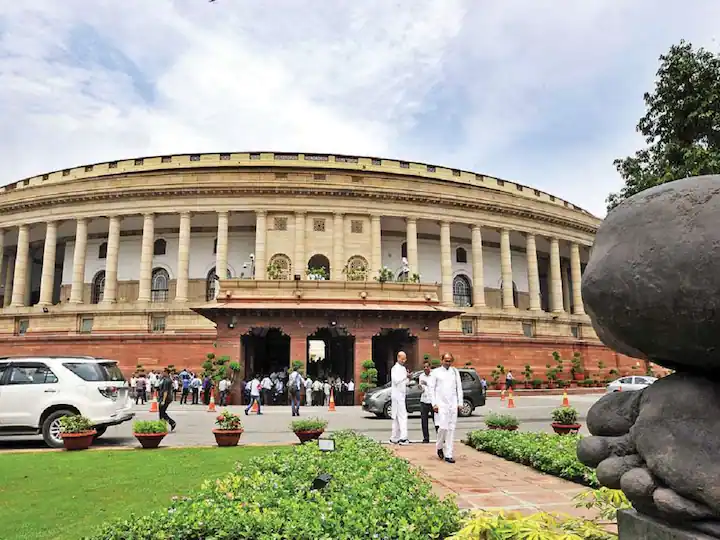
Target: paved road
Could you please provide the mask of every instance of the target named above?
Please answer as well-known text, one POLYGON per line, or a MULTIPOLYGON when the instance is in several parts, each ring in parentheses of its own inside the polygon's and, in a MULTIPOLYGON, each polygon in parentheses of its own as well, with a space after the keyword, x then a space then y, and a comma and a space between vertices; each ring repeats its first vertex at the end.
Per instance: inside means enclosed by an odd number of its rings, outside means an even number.
MULTIPOLYGON (((562 396, 528 396, 516 399, 516 409, 507 409, 506 404, 497 398, 489 398, 486 406, 475 410, 473 416, 459 419, 456 434, 458 440, 464 438, 467 432, 484 427, 483 417, 491 412, 509 412, 521 420, 521 430, 551 432, 550 413, 554 407, 561 406, 562 396)), ((174 402, 168 413, 179 423, 176 432, 170 434, 163 442, 163 446, 201 446, 214 445, 215 441, 212 432, 215 415, 207 411, 205 406, 180 405, 174 402)), ((251 443, 288 443, 297 442, 295 435, 288 429, 292 419, 289 407, 265 407, 261 416, 254 415, 244 416, 242 407, 228 407, 231 411, 241 414, 245 431, 240 442, 251 443)), ((391 420, 379 419, 362 411, 360 407, 338 407, 335 412, 330 412, 324 407, 303 407, 300 414, 304 418, 315 416, 328 419, 328 431, 352 429, 379 440, 388 440, 391 428, 391 420)), ((97 441, 97 445, 116 447, 139 445, 131 433, 131 422, 110 428, 104 436, 97 441)), ((39 437, 11 438, 0 438, 0 449, 44 448, 43 444, 39 437)), ((571 396, 571 405, 578 409, 581 419, 585 418, 588 409, 601 396, 595 395, 571 396)), ((409 434, 412 441, 422 440, 419 413, 409 416, 409 434)), ((156 419, 158 414, 149 412, 149 406, 137 406, 136 419, 156 419)))

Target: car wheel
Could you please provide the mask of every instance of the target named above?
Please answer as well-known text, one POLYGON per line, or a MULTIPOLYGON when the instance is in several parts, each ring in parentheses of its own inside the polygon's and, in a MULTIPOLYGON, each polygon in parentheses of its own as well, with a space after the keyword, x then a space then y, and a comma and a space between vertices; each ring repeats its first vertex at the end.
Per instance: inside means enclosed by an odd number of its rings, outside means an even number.
POLYGON ((60 418, 74 414, 73 411, 67 410, 58 410, 47 416, 42 425, 41 431, 44 442, 51 448, 62 448, 64 445, 61 437, 60 436, 60 418))
POLYGON ((94 437, 93 440, 95 440, 104 435, 107 429, 106 425, 102 427, 95 427, 96 433, 94 437))
POLYGON ((392 418, 392 406, 390 401, 384 406, 383 415, 384 417, 389 419, 392 418))
POLYGON ((474 407, 473 408, 473 403, 469 400, 468 399, 464 399, 462 407, 459 413, 460 418, 461 417, 469 417, 472 415, 474 407))

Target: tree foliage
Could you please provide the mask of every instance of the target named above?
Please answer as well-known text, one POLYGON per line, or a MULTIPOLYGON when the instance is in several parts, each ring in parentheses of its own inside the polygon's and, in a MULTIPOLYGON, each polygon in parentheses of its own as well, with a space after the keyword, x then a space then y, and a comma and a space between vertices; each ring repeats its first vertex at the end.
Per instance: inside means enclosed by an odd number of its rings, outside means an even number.
POLYGON ((645 137, 648 147, 637 152, 633 156, 615 160, 614 164, 625 181, 625 185, 620 192, 611 194, 607 199, 608 211, 627 198, 648 188, 686 177, 711 174, 720 174, 720 54, 715 54, 702 48, 695 50, 690 43, 683 41, 671 48, 667 54, 661 56, 654 92, 643 94, 647 109, 637 126, 637 130, 645 137))

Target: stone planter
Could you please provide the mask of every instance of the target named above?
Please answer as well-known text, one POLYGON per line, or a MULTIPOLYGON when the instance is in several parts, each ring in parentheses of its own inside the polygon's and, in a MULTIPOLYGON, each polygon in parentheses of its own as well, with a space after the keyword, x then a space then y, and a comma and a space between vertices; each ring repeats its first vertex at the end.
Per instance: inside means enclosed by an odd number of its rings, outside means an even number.
POLYGON ((84 450, 90 447, 96 434, 96 430, 87 431, 78 433, 61 433, 60 435, 63 441, 64 448, 69 451, 76 450, 84 450))
POLYGON ((562 435, 573 434, 578 433, 579 429, 582 427, 581 424, 562 424, 553 422, 551 425, 556 434, 562 435))
POLYGON ((157 448, 162 440, 167 434, 167 431, 162 433, 133 433, 133 434, 141 444, 142 448, 147 449, 153 449, 157 448))
POLYGON ((304 443, 313 440, 318 440, 324 431, 325 430, 313 430, 309 431, 296 431, 294 432, 299 439, 301 443, 304 443))
POLYGON ((215 437, 217 445, 220 447, 224 447, 237 446, 244 430, 225 430, 213 429, 212 431, 215 437))
POLYGON ((518 428, 518 426, 487 426, 488 429, 495 430, 516 431, 518 428))

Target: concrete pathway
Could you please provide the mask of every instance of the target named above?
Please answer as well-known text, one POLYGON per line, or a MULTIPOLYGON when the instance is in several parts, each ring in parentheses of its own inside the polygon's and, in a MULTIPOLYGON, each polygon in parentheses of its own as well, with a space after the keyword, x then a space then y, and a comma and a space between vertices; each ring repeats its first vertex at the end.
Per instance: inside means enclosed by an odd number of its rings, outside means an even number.
POLYGON ((476 509, 518 511, 526 515, 540 511, 566 514, 577 517, 594 518, 598 516, 594 510, 574 507, 573 497, 587 489, 583 486, 567 481, 471 448, 461 443, 455 443, 455 464, 448 464, 438 459, 434 444, 417 444, 395 447, 395 454, 406 459, 412 464, 421 467, 431 479, 436 493, 441 496, 454 493, 459 506, 464 509, 476 509))

